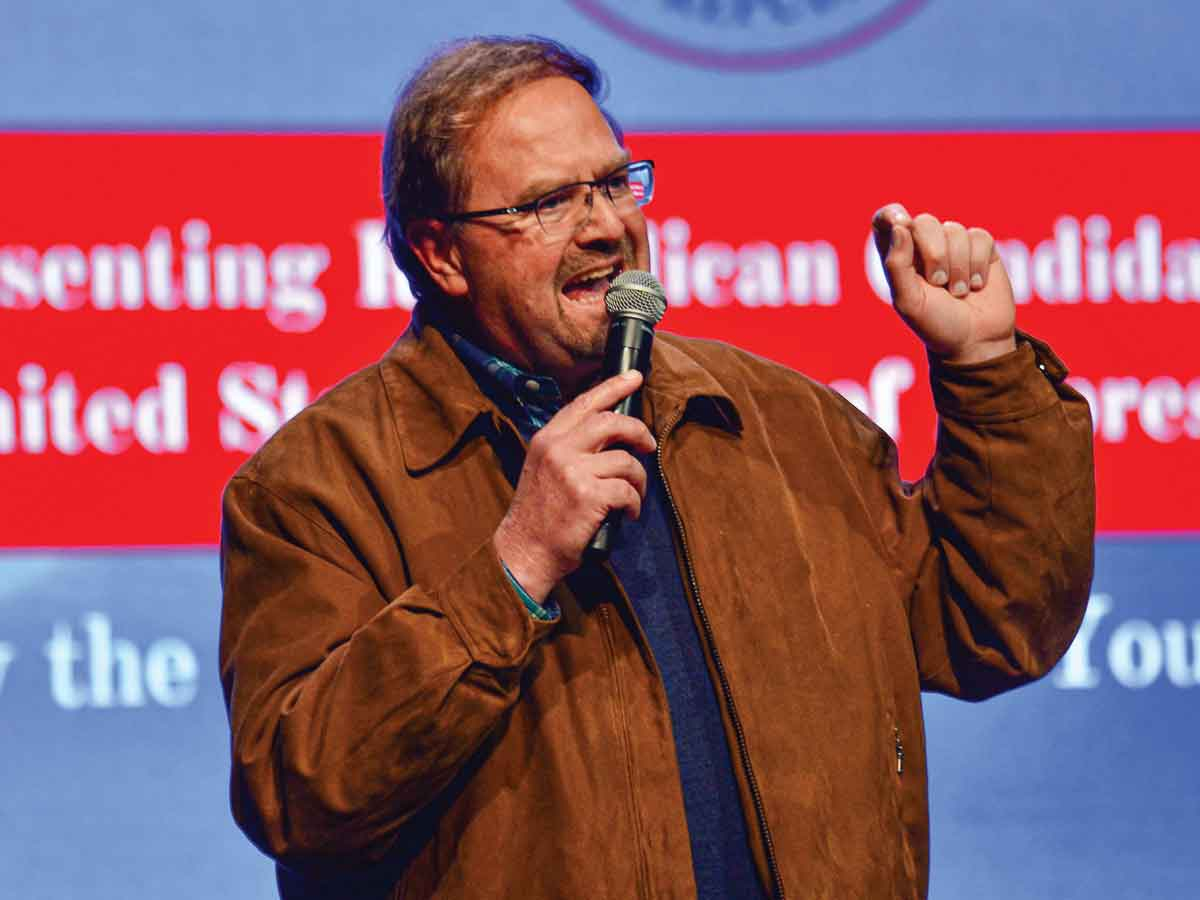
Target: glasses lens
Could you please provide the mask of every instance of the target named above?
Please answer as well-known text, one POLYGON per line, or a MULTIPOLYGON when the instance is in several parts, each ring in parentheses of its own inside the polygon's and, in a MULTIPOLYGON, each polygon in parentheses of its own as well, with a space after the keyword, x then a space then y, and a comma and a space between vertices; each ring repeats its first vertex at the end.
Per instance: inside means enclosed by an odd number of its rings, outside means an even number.
MULTIPOLYGON (((553 238, 572 232, 585 222, 595 201, 592 184, 583 183, 565 186, 540 198, 535 207, 535 213, 544 233, 553 238)), ((639 161, 623 167, 595 184, 611 201, 619 211, 628 212, 649 202, 654 194, 653 162, 639 161)))
POLYGON ((578 226, 587 215, 588 202, 591 191, 587 184, 577 184, 564 187, 540 198, 535 209, 536 216, 544 231, 549 235, 553 235, 568 231, 578 226))
POLYGON ((626 211, 630 211, 637 206, 645 205, 651 199, 653 188, 653 169, 649 162, 635 162, 611 174, 604 182, 606 192, 616 206, 626 211))
POLYGON ((643 206, 650 202, 653 196, 654 184, 653 164, 647 161, 633 163, 625 169, 629 195, 637 206, 643 206))

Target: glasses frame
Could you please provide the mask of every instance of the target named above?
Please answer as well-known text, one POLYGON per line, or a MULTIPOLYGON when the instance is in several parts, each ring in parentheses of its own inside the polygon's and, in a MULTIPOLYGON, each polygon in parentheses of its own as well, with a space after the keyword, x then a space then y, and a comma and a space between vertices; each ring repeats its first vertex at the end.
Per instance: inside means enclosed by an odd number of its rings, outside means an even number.
POLYGON ((650 189, 645 200, 635 201, 638 208, 647 204, 653 199, 654 175, 654 161, 649 159, 631 161, 620 166, 600 178, 594 180, 573 182, 560 185, 529 202, 511 206, 484 210, 470 211, 438 216, 439 220, 449 223, 472 220, 501 215, 518 215, 533 212, 544 233, 546 229, 538 212, 538 207, 549 198, 558 193, 567 189, 582 186, 589 186, 589 217, 595 189, 600 189, 612 204, 616 203, 611 194, 611 188, 608 183, 617 173, 637 167, 648 167, 650 174, 650 189))

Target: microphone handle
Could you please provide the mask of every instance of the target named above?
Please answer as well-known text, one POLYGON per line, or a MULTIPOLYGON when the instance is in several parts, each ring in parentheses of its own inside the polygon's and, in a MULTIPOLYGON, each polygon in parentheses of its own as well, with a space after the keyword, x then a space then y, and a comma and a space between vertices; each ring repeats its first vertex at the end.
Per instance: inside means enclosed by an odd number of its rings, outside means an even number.
MULTIPOLYGON (((653 324, 632 316, 622 316, 615 319, 610 327, 606 346, 603 373, 606 378, 634 369, 641 371, 644 377, 649 374, 654 328, 653 324)), ((608 514, 585 550, 585 558, 595 561, 606 560, 616 542, 624 512, 620 510, 614 510, 608 514)), ((642 412, 641 387, 615 405, 613 411, 622 414, 640 418, 642 412)), ((614 445, 620 449, 630 449, 621 445, 614 445)))

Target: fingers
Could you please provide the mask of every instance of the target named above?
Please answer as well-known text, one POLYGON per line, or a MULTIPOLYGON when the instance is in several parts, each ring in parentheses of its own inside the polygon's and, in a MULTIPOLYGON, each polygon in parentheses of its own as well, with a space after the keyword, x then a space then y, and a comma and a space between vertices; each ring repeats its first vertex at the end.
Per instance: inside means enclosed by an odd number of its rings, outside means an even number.
POLYGON ((911 226, 911 218, 904 207, 898 203, 891 203, 882 207, 875 212, 872 218, 872 230, 877 251, 881 261, 885 261, 890 250, 893 231, 898 226, 911 226))
POLYGON ((1010 351, 1015 346, 1014 333, 1015 305, 1012 287, 991 234, 980 228, 967 228, 955 221, 942 221, 925 212, 905 223, 903 207, 891 203, 873 216, 874 240, 881 255, 892 297, 893 308, 933 354, 953 362, 978 362, 1010 351))
POLYGON ((593 456, 593 474, 600 479, 599 485, 604 492, 604 501, 609 510, 623 510, 630 519, 638 519, 647 488, 647 474, 643 465, 630 454, 622 450, 611 450, 593 456))
MULTIPOLYGON (((647 471, 632 453, 653 451, 656 443, 643 421, 595 405, 611 403, 627 393, 621 384, 604 386, 572 411, 569 404, 532 438, 510 507, 492 539, 498 555, 526 591, 537 601, 581 563, 586 546, 609 512, 620 510, 633 519, 639 516, 647 485, 647 471), (568 426, 573 418, 575 427, 564 427, 565 412, 568 426), (604 449, 618 443, 624 447, 604 449)), ((622 379, 627 384, 640 383, 636 379, 622 379)))
POLYGON ((873 219, 873 232, 877 250, 881 258, 895 307, 903 316, 914 304, 919 303, 922 294, 921 279, 915 267, 915 248, 912 232, 913 223, 900 204, 890 204, 877 212, 873 219))
POLYGON ((890 203, 877 210, 872 217, 872 226, 877 231, 889 232, 895 225, 907 225, 911 223, 911 217, 904 206, 899 203, 890 203))
POLYGON ((947 221, 942 224, 946 238, 949 279, 948 289, 953 296, 960 298, 967 296, 970 291, 982 289, 986 285, 991 262, 997 256, 993 239, 988 231, 981 228, 967 229, 958 222, 947 221))
POLYGON ((950 281, 947 236, 941 222, 927 212, 917 216, 913 222, 913 235, 916 248, 917 268, 926 281, 937 287, 945 287, 950 281))
POLYGON ((947 288, 953 296, 960 298, 965 297, 969 292, 968 282, 970 275, 970 241, 965 227, 957 222, 948 220, 942 224, 947 256, 946 263, 948 274, 947 288))
POLYGON ((638 517, 647 486, 647 473, 643 465, 627 451, 615 449, 596 454, 580 455, 573 460, 559 461, 555 475, 562 485, 561 495, 566 506, 576 508, 590 523, 585 536, 589 537, 607 513, 614 510, 624 510, 633 518, 638 517))
POLYGON ((656 448, 656 441, 645 423, 633 417, 606 410, 594 413, 577 424, 566 439, 567 443, 575 449, 592 452, 596 452, 619 443, 637 453, 652 453, 656 448))
POLYGON ((594 452, 616 443, 624 444, 636 452, 647 453, 655 451, 657 444, 647 426, 639 419, 612 412, 612 407, 639 387, 643 380, 640 372, 632 371, 609 378, 581 394, 561 410, 534 436, 534 442, 545 445, 561 442, 570 449, 594 452))
POLYGON ((565 408, 532 438, 530 445, 531 456, 540 457, 553 450, 561 454, 596 453, 614 445, 621 445, 632 452, 646 454, 654 452, 658 444, 646 424, 639 419, 608 410, 596 411, 572 423, 559 421, 566 411, 565 408))
POLYGON ((987 284, 991 263, 999 258, 992 235, 984 229, 975 227, 967 230, 970 246, 970 274, 969 283, 971 290, 980 290, 987 284))
POLYGON ((631 394, 641 386, 643 379, 642 374, 636 370, 632 370, 606 379, 578 396, 562 410, 563 414, 569 412, 568 421, 583 417, 594 411, 610 409, 622 399, 631 394))
POLYGON ((873 216, 872 223, 875 241, 896 297, 897 279, 907 265, 911 265, 927 284, 944 288, 955 297, 963 298, 973 291, 981 290, 987 285, 991 264, 999 259, 994 240, 989 232, 981 228, 968 228, 953 220, 942 221, 927 212, 910 219, 902 204, 893 203, 879 209, 873 216), (907 224, 913 244, 911 264, 900 233, 907 224))
POLYGON ((599 478, 612 479, 623 479, 634 487, 640 497, 644 497, 647 485, 647 473, 643 464, 627 451, 619 449, 613 449, 597 454, 593 457, 593 474, 599 478))

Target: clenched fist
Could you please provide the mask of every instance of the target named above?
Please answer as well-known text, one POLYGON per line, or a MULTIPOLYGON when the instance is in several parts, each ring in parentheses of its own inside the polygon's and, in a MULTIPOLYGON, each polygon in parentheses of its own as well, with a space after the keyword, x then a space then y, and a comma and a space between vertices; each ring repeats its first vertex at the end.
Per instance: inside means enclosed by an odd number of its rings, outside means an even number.
POLYGON ((896 311, 932 353, 950 363, 977 363, 1015 350, 1015 307, 1012 289, 991 235, 982 228, 967 228, 955 221, 940 221, 928 213, 912 218, 901 204, 893 203, 883 207, 874 214, 872 224, 876 246, 883 263, 896 311))

